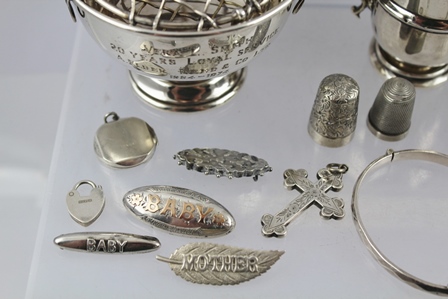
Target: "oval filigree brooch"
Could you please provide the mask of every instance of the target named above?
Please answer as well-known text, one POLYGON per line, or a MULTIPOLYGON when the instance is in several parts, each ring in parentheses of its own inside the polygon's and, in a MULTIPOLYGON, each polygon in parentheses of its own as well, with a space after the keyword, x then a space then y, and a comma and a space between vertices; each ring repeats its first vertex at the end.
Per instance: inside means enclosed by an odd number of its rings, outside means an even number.
POLYGON ((196 148, 179 151, 173 158, 178 160, 178 165, 185 165, 188 170, 195 170, 203 173, 207 175, 211 174, 217 176, 215 177, 227 176, 228 178, 253 177, 254 181, 258 181, 258 176, 263 176, 266 172, 270 172, 273 170, 264 159, 260 159, 255 156, 230 150, 213 148, 196 148))

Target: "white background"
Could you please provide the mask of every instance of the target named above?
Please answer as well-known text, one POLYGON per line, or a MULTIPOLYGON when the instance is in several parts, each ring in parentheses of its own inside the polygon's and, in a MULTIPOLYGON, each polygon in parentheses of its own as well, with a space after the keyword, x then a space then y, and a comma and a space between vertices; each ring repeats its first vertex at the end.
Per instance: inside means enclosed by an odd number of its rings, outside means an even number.
MULTIPOLYGON (((1 127, 0 168, 1 230, 4 240, 0 254, 1 276, 0 297, 5 298, 81 298, 102 297, 123 298, 197 296, 248 298, 254 297, 315 298, 419 298, 430 295, 410 287, 392 276, 374 261, 355 231, 350 209, 351 194, 356 178, 368 163, 381 155, 390 147, 395 149, 420 148, 448 152, 446 139, 447 85, 418 90, 411 130, 405 140, 393 143, 378 140, 366 128, 367 113, 384 79, 371 66, 367 52, 372 35, 369 13, 365 12, 359 20, 351 13, 349 1, 307 1, 298 15, 291 15, 284 29, 268 49, 249 66, 247 79, 240 93, 225 106, 195 114, 170 113, 145 106, 132 93, 125 70, 99 48, 87 34, 81 24, 73 24, 63 1, 40 1, 3 2, 0 22, 1 52, 0 65, 1 127), (268 272, 256 279, 237 286, 217 287, 191 284, 174 275, 167 265, 154 260, 156 254, 167 256, 184 244, 201 240, 173 236, 151 228, 128 214, 121 203, 122 195, 130 189, 149 184, 164 184, 190 188, 210 196, 228 208, 236 219, 237 227, 227 236, 207 241, 248 248, 285 250, 285 254, 268 272), (261 235, 260 216, 265 213, 277 213, 299 194, 283 189, 282 174, 286 168, 306 168, 312 181, 316 172, 330 162, 346 163, 351 168, 344 178, 345 188, 337 194, 329 191, 329 195, 344 198, 346 217, 340 221, 320 219, 317 207, 312 206, 288 226, 288 234, 284 239, 266 238, 261 235), (342 73, 353 77, 361 87, 358 125, 354 139, 346 147, 331 149, 317 145, 307 134, 306 125, 318 86, 323 77, 333 73, 342 73), (114 170, 101 165, 93 151, 93 135, 102 122, 103 115, 114 110, 122 117, 135 116, 146 120, 157 132, 160 143, 152 160, 134 169, 114 170), (275 170, 254 182, 250 178, 234 179, 207 177, 178 166, 171 156, 180 150, 193 147, 213 147, 233 149, 265 158, 275 170), (92 230, 129 232, 157 236, 163 245, 157 252, 139 255, 123 256, 91 255, 62 251, 52 244, 52 238, 63 233, 92 230), (104 187, 107 199, 106 207, 101 217, 87 229, 71 221, 65 206, 65 194, 81 179, 91 179, 104 187)), ((362 194, 361 214, 374 239, 389 257, 411 273, 436 283, 444 284, 448 281, 444 251, 447 245, 443 179, 448 173, 446 169, 422 163, 405 163, 401 166, 386 168, 366 184, 362 194)))

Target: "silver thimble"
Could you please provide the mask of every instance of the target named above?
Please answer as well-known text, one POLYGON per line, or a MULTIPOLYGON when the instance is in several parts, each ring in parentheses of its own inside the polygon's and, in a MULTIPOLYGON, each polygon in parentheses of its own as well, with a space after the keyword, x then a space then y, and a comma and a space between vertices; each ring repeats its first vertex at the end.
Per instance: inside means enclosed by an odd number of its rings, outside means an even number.
POLYGON ((308 126, 308 131, 313 140, 319 144, 330 147, 340 147, 350 142, 353 137, 356 125, 358 111, 359 93, 359 87, 356 81, 352 78, 346 75, 340 74, 332 74, 323 79, 319 87, 309 121, 308 126))
POLYGON ((368 115, 368 126, 371 132, 379 138, 388 141, 395 141, 403 139, 406 135, 411 125, 411 120, 415 99, 416 93, 414 85, 406 79, 397 77, 387 80, 381 87, 368 115))

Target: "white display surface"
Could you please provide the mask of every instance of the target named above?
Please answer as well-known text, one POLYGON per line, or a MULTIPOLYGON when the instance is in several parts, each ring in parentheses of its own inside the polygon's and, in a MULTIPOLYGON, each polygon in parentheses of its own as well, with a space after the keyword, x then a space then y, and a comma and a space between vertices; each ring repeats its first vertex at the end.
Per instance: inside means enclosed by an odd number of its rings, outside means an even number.
MULTIPOLYGON (((372 37, 369 13, 365 12, 359 20, 352 14, 348 6, 316 6, 306 4, 297 15, 291 15, 284 29, 270 47, 249 66, 247 79, 241 91, 226 105, 203 112, 191 113, 176 113, 158 110, 143 104, 132 92, 126 70, 101 50, 79 24, 52 162, 46 200, 44 204, 27 290, 27 298, 138 298, 156 296, 160 298, 192 297, 235 298, 393 298, 420 298, 432 296, 411 287, 392 276, 375 261, 361 241, 354 227, 350 205, 352 189, 359 174, 371 161, 384 154, 387 148, 401 149, 418 148, 447 152, 447 84, 429 89, 418 89, 411 130, 404 140, 392 143, 379 140, 368 131, 366 124, 367 113, 384 80, 370 64, 367 51, 372 37), (207 195, 224 205, 233 215, 237 224, 233 232, 226 236, 207 240, 175 236, 148 226, 126 211, 121 199, 128 190, 141 186, 161 184, 189 188, 207 195), (234 286, 213 286, 192 284, 176 276, 167 265, 156 260, 155 255, 168 256, 184 244, 201 241, 262 250, 284 250, 285 254, 269 271, 254 280, 234 286), (305 168, 313 181, 318 170, 333 162, 348 164, 350 170, 344 177, 344 190, 327 194, 344 198, 346 216, 341 221, 321 219, 317 206, 312 206, 291 223, 284 239, 262 237, 260 219, 264 213, 277 213, 299 194, 283 187, 283 170, 305 168), (342 73, 353 77, 360 85, 360 101, 357 127, 354 138, 347 146, 335 149, 323 147, 315 143, 307 133, 308 120, 320 80, 332 73, 342 73), (138 117, 148 122, 158 134, 159 145, 152 159, 147 163, 131 169, 113 169, 101 164, 93 150, 94 133, 103 122, 104 115, 113 110, 122 117, 138 117), (231 149, 252 154, 268 161, 273 170, 255 182, 250 178, 230 179, 206 176, 177 165, 172 156, 180 150, 196 147, 211 147, 231 149), (124 255, 86 254, 61 250, 53 244, 53 239, 60 234, 84 231, 114 231, 149 235, 159 238, 162 245, 158 251, 144 254, 124 255), (95 223, 86 228, 75 223, 67 212, 65 197, 74 184, 83 179, 90 179, 104 187, 107 207, 95 223)), ((433 282, 443 284, 448 281, 444 251, 448 244, 443 234, 448 222, 442 213, 447 206, 442 196, 443 179, 448 173, 444 168, 410 163, 380 172, 389 180, 367 182, 361 212, 379 245, 404 268, 433 282), (379 190, 385 195, 377 202, 373 193, 379 190), (388 194, 391 198, 390 202, 383 199, 388 194)))

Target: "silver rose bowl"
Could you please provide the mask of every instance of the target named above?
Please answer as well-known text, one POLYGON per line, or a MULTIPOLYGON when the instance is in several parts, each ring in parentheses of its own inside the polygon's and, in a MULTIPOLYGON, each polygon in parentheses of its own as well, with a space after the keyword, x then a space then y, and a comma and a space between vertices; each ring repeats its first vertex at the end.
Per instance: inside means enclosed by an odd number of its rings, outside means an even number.
POLYGON ((444 0, 362 0, 362 4, 352 9, 358 16, 366 7, 370 8, 375 37, 370 48, 370 57, 375 67, 382 73, 388 77, 400 76, 407 79, 417 86, 433 86, 445 82, 448 78, 448 1, 444 0))
POLYGON ((239 90, 244 81, 246 72, 245 68, 252 59, 260 54, 280 32, 292 10, 296 14, 305 0, 298 0, 292 9, 294 0, 239 0, 233 1, 215 0, 65 0, 74 20, 80 19, 89 33, 107 53, 129 69, 132 87, 141 99, 158 108, 175 111, 197 111, 211 108, 226 102, 239 90))

